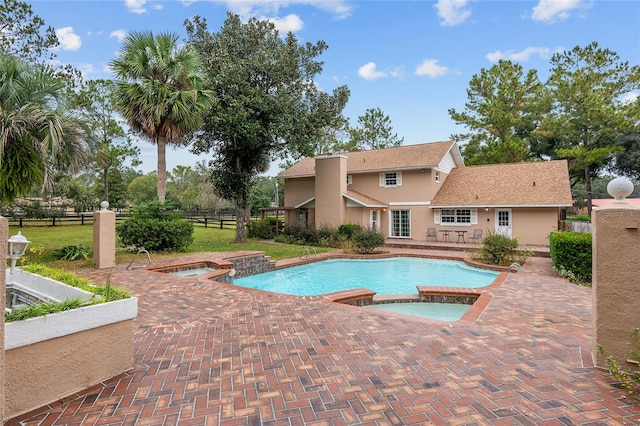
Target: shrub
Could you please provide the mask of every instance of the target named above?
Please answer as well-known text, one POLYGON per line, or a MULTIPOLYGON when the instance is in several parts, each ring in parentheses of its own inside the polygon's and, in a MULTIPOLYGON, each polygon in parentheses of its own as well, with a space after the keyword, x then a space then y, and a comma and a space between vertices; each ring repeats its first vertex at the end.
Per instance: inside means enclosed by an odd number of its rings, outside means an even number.
POLYGON ((570 221, 587 222, 591 222, 591 217, 585 214, 581 214, 579 215, 567 216, 566 220, 570 221))
POLYGON ((319 241, 318 232, 314 229, 309 227, 303 226, 296 227, 289 227, 285 228, 284 234, 288 237, 289 242, 295 244, 299 244, 318 245, 319 241))
POLYGON ((519 244, 518 239, 495 233, 491 233, 483 239, 480 254, 482 261, 489 264, 508 266, 515 262, 523 263, 529 257, 529 253, 523 250, 518 250, 519 244))
MULTIPOLYGON (((635 367, 624 370, 618 361, 611 356, 608 357, 605 361, 605 365, 613 378, 620 381, 623 387, 627 389, 629 393, 633 393, 633 389, 640 384, 640 361, 640 328, 635 328, 632 333, 632 339, 633 343, 629 343, 630 348, 627 353, 628 359, 635 367)), ((606 355, 606 349, 601 346, 598 346, 598 351, 600 355, 606 355)))
POLYGON ((359 253, 368 254, 373 253, 375 249, 384 244, 385 240, 384 235, 376 230, 366 229, 354 234, 352 240, 354 245, 356 249, 359 253))
POLYGON ((143 247, 148 250, 159 251, 185 251, 193 241, 193 224, 183 219, 166 220, 143 218, 131 218, 117 226, 117 233, 122 245, 129 246, 143 247))
POLYGON ((136 209, 132 217, 117 226, 116 231, 121 243, 126 246, 143 247, 148 250, 159 251, 184 251, 193 241, 193 224, 181 218, 179 214, 173 211, 170 203, 162 204, 154 202, 136 209))
POLYGON ((589 233, 573 232, 552 232, 550 236, 550 254, 554 268, 561 275, 575 283, 591 283, 592 277, 592 235, 589 233))
MULTIPOLYGON (((249 238, 270 239, 275 238, 276 217, 266 217, 264 220, 253 221, 246 224, 249 238)), ((278 229, 282 231, 284 227, 284 223, 280 220, 278 222, 278 229)))
POLYGON ((52 254, 55 259, 64 260, 77 260, 82 259, 86 260, 92 256, 93 252, 92 248, 81 245, 74 245, 66 246, 60 249, 55 250, 52 254))
POLYGON ((338 235, 346 237, 348 239, 352 239, 354 235, 362 231, 363 230, 361 226, 357 224, 343 224, 339 226, 337 231, 338 235))

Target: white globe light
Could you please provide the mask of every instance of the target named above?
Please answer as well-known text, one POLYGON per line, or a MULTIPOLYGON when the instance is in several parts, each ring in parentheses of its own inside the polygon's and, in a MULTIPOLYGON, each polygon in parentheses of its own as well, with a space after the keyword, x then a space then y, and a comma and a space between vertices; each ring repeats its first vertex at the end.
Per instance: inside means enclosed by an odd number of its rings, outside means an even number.
POLYGON ((614 203, 626 203, 625 198, 629 196, 634 190, 634 186, 632 182, 629 178, 623 177, 616 177, 608 183, 607 188, 608 193, 614 198, 614 203))

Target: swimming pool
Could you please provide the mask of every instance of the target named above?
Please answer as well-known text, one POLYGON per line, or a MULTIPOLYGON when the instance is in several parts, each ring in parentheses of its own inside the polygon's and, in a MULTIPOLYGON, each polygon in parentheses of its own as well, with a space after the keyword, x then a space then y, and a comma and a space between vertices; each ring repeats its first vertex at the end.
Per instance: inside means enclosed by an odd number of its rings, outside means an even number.
POLYGON ((471 267, 462 261, 458 261, 410 257, 391 257, 375 259, 332 259, 234 279, 233 284, 240 286, 286 294, 302 296, 310 296, 358 288, 366 288, 380 295, 417 293, 416 286, 438 286, 468 288, 480 288, 491 284, 497 276, 498 272, 471 267))
POLYGON ((472 305, 449 303, 432 303, 416 302, 414 303, 386 303, 367 306, 367 308, 388 312, 406 315, 415 316, 434 319, 439 321, 452 322, 460 320, 472 305))

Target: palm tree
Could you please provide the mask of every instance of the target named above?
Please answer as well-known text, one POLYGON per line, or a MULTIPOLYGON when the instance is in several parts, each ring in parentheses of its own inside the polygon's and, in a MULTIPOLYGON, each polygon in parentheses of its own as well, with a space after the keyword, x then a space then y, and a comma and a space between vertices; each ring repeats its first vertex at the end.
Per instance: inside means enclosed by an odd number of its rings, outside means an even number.
POLYGON ((158 200, 164 204, 166 191, 166 144, 182 146, 187 145, 187 136, 201 127, 203 122, 202 116, 209 106, 212 98, 212 92, 202 89, 203 81, 200 72, 200 60, 196 52, 189 48, 177 46, 178 36, 173 33, 163 33, 155 37, 152 32, 132 32, 125 40, 118 57, 110 63, 117 80, 117 86, 115 94, 115 105, 133 130, 143 135, 157 145, 158 200))
POLYGON ((39 66, 31 66, 12 56, 0 55, 0 201, 8 202, 26 193, 36 184, 42 184, 45 191, 51 188, 54 170, 63 170, 70 175, 79 172, 87 162, 83 145, 84 135, 79 122, 71 117, 65 110, 65 83, 53 75, 51 71, 39 66))

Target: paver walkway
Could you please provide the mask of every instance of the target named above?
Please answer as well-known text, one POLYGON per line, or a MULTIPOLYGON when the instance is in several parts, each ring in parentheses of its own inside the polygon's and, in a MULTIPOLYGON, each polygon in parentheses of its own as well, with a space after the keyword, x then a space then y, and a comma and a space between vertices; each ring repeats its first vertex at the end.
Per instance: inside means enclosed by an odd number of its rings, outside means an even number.
MULTIPOLYGON (((302 298, 241 289, 214 283, 199 283, 197 279, 116 267, 111 271, 88 271, 84 274, 104 282, 110 272, 112 281, 130 288, 139 298, 139 315, 135 322, 135 369, 69 398, 8 421, 7 425, 438 425, 640 425, 640 400, 613 386, 606 371, 593 367, 591 331, 591 289, 574 285, 552 274, 549 259, 535 258, 525 266, 528 273, 511 274, 494 292, 491 303, 473 324, 444 323, 326 302, 321 298, 302 298)), ((211 255, 197 255, 187 260, 207 260, 211 255)))

